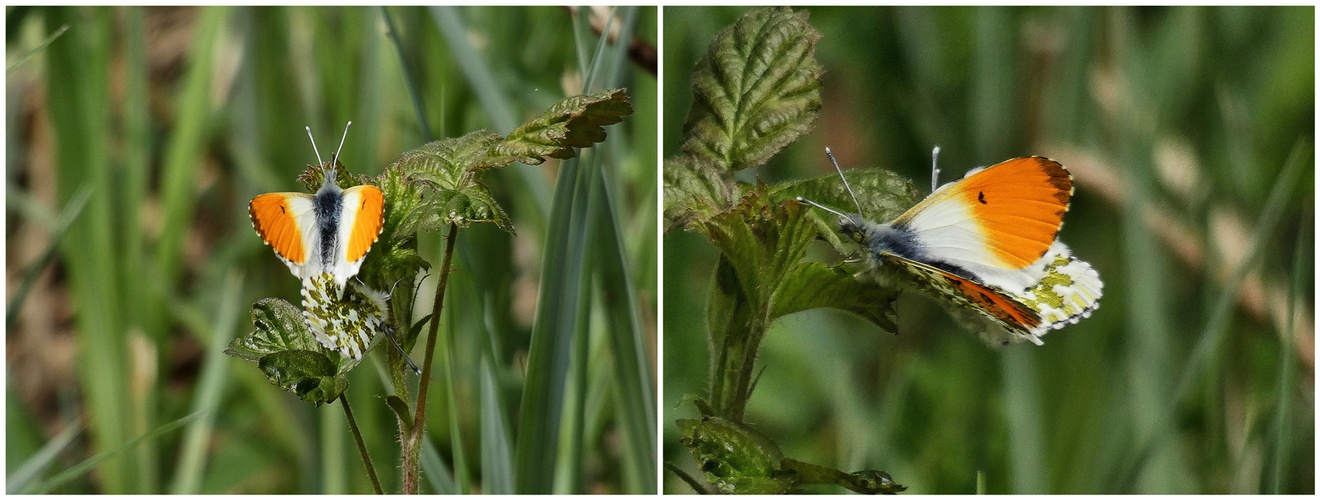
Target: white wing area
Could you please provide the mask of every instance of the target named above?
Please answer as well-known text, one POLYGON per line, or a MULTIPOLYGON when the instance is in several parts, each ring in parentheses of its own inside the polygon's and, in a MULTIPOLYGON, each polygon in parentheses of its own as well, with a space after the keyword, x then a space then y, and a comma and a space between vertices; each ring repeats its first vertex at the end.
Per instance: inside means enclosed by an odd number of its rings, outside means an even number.
POLYGON ((287 265, 294 276, 305 282, 311 277, 321 272, 322 265, 320 255, 320 239, 314 207, 314 197, 299 192, 297 196, 290 196, 286 198, 290 211, 290 216, 295 219, 301 235, 301 240, 306 255, 305 264, 300 264, 287 260, 276 251, 276 255, 287 265))
POLYGON ((910 220, 908 227, 916 236, 925 257, 955 265, 973 273, 983 282, 1006 290, 1024 291, 1037 282, 1044 274, 1043 267, 1034 264, 1023 270, 1005 266, 1000 258, 994 251, 967 205, 951 199, 930 203, 910 220))
POLYGON ((342 291, 347 281, 358 273, 365 258, 365 254, 357 260, 352 262, 348 260, 348 247, 362 201, 362 196, 360 190, 351 188, 343 191, 340 201, 341 206, 340 223, 336 232, 336 239, 334 250, 333 268, 327 271, 332 273, 338 290, 342 291))
POLYGON ((1038 312, 1042 322, 1030 333, 1036 337, 1071 324, 1075 324, 1098 309, 1103 292, 1103 283, 1098 274, 1090 264, 1072 256, 1069 248, 1057 240, 1042 259, 1030 267, 1034 269, 1042 269, 1043 279, 1024 292, 1014 297, 1038 312))

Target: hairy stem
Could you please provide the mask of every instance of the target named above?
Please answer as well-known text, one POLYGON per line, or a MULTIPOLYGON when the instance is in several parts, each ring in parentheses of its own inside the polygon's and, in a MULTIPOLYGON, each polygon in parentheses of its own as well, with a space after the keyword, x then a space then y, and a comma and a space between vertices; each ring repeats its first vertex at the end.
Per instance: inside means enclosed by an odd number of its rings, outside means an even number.
POLYGON ((357 446, 376 494, 383 494, 383 489, 379 480, 372 461, 369 456, 368 452, 358 426, 352 412, 345 392, 340 394, 339 400, 344 410, 347 419, 354 436, 357 446))
POLYGON ((457 224, 451 224, 446 240, 432 312, 419 385, 414 418, 410 433, 403 441, 403 492, 407 494, 418 494, 420 469, 419 456, 424 431, 426 402, 432 367, 440 316, 452 260, 458 228, 457 224))

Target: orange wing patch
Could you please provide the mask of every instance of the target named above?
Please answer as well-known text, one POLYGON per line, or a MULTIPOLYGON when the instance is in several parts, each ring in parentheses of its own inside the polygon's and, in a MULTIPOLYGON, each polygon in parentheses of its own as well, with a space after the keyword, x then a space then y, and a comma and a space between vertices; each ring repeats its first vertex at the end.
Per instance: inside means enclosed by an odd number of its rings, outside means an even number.
POLYGON ((349 189, 348 192, 357 192, 359 200, 355 218, 350 222, 352 226, 347 245, 347 253, 346 258, 348 262, 355 262, 363 258, 370 248, 377 240, 383 228, 383 194, 379 188, 369 185, 361 185, 349 189))
POLYGON ((283 258, 297 264, 304 264, 307 258, 307 252, 303 245, 302 232, 297 220, 293 215, 289 200, 294 195, 290 193, 267 193, 255 197, 250 203, 249 212, 254 228, 260 237, 283 258))
POLYGON ((965 201, 982 228, 987 242, 994 254, 1006 264, 1018 268, 1024 268, 1042 257, 1055 240, 1073 191, 1071 176, 1061 164, 1047 158, 1034 156, 1008 160, 982 170, 950 186, 954 191, 948 195, 965 201))

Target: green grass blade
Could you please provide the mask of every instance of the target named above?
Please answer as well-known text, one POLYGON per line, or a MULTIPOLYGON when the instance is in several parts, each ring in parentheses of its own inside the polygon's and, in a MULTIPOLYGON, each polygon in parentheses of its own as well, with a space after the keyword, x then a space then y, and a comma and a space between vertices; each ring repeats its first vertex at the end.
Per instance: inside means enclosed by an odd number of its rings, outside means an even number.
MULTIPOLYGON (((72 25, 69 32, 47 48, 47 97, 60 179, 84 181, 91 191, 86 214, 72 225, 61 246, 73 300, 80 305, 75 325, 80 345, 78 374, 86 400, 93 449, 106 450, 119 446, 130 436, 129 400, 121 396, 127 383, 126 354, 118 293, 115 238, 116 216, 112 201, 115 188, 106 153, 110 142, 108 80, 112 37, 107 8, 57 8, 47 11, 46 23, 72 25)), ((99 479, 104 493, 125 493, 133 491, 137 465, 119 457, 101 464, 99 479)), ((60 199, 69 200, 76 185, 68 181, 60 185, 60 199)))
POLYGON ((222 6, 203 7, 199 15, 189 65, 177 106, 178 111, 176 124, 171 130, 165 146, 161 185, 162 211, 164 218, 157 255, 157 263, 161 277, 171 283, 177 275, 183 238, 192 219, 195 181, 205 138, 213 122, 212 113, 211 83, 213 79, 215 48, 221 39, 219 35, 229 16, 230 8, 222 6))
POLYGON ((494 367, 488 355, 482 357, 481 370, 481 415, 482 485, 483 493, 496 494, 514 494, 513 466, 510 437, 508 433, 508 420, 500 400, 499 388, 495 378, 494 367))
POLYGON ((628 260, 620 233, 609 182, 602 182, 601 201, 596 216, 596 241, 591 245, 596 255, 596 270, 602 294, 612 355, 615 386, 618 399, 615 405, 623 431, 627 469, 637 482, 638 489, 628 490, 643 493, 654 493, 656 481, 656 407, 654 386, 637 309, 638 302, 628 270, 628 260))
POLYGON ((565 162, 560 171, 542 261, 542 272, 537 309, 528 356, 527 374, 520 405, 520 419, 515 450, 515 484, 518 493, 549 493, 552 488, 565 386, 570 364, 573 338, 577 328, 578 301, 584 268, 588 178, 577 158, 565 162))
POLYGON ((20 284, 14 291, 6 312, 6 326, 12 326, 22 305, 41 272, 53 259, 59 247, 60 242, 70 226, 82 212, 90 196, 90 189, 84 185, 66 205, 53 231, 52 240, 46 250, 32 263, 23 272, 20 284))
POLYGON ((25 494, 44 494, 88 472, 99 463, 122 454, 145 442, 153 440, 196 420, 202 416, 201 412, 196 412, 168 423, 147 434, 132 439, 112 449, 97 454, 78 464, 23 492, 25 494))
MULTIPOLYGON (((1289 422, 1292 418, 1292 400, 1296 383, 1294 377, 1297 360, 1295 333, 1296 307, 1299 301, 1304 300, 1304 283, 1307 270, 1311 267, 1308 261, 1312 254, 1312 249, 1308 239, 1311 228, 1304 225, 1298 229, 1298 239, 1295 248, 1291 275, 1292 280, 1288 296, 1288 317, 1280 336, 1280 356, 1275 415, 1273 434, 1273 442, 1270 446, 1274 452, 1270 466, 1264 473, 1268 475, 1261 484, 1266 485, 1265 492, 1271 494, 1279 494, 1284 493, 1283 477, 1287 468, 1288 452, 1292 445, 1289 422)), ((1304 216, 1299 218, 1305 223, 1314 220, 1304 216)))
POLYGON ((172 494, 198 494, 205 465, 207 449, 210 443, 217 413, 224 386, 228 378, 229 360, 223 352, 236 331, 238 320, 243 317, 239 308, 239 298, 242 290, 243 278, 232 271, 224 282, 216 312, 214 328, 210 332, 210 340, 192 407, 194 414, 200 415, 186 430, 171 491, 172 494))
POLYGON ((68 30, 70 26, 69 24, 64 24, 35 47, 23 54, 19 60, 8 66, 6 71, 7 75, 43 50, 68 30))
POLYGON ((53 438, 11 474, 6 478, 6 494, 15 494, 25 490, 48 466, 52 464, 83 430, 80 423, 75 422, 53 438))
POLYGON ((458 494, 459 490, 453 480, 453 475, 438 452, 429 434, 424 436, 420 460, 423 472, 423 476, 431 486, 433 494, 458 494))
POLYGON ((454 332, 459 330, 458 315, 451 312, 444 317, 447 321, 447 327, 437 333, 444 336, 436 347, 440 350, 440 360, 445 378, 444 382, 447 414, 454 468, 454 476, 458 494, 468 494, 471 490, 468 468, 468 461, 463 443, 457 392, 457 381, 454 354, 455 345, 454 332))
POLYGON ((424 136, 428 143, 433 140, 432 131, 428 123, 421 92, 418 87, 414 71, 408 63, 407 57, 398 35, 398 31, 389 12, 388 7, 381 6, 380 10, 387 27, 387 34, 392 42, 399 57, 401 66, 404 72, 404 81, 408 86, 410 99, 424 136))

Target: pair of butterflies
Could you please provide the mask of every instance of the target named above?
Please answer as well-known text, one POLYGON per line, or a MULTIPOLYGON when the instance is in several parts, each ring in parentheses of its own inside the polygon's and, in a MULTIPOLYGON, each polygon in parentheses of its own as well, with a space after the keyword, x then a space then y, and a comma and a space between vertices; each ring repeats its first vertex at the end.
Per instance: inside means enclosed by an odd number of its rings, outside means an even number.
POLYGON ((377 334, 385 329, 388 310, 386 294, 349 280, 359 272, 366 255, 384 228, 384 199, 382 191, 376 186, 360 185, 342 189, 336 184, 338 150, 330 163, 320 163, 325 181, 315 194, 291 192, 268 193, 257 196, 249 204, 249 214, 256 232, 302 283, 302 303, 306 321, 315 338, 327 349, 340 352, 343 356, 358 360, 370 347, 377 334))
MULTIPOLYGON (((1089 316, 1099 306, 1103 285, 1097 272, 1087 263, 1074 257, 1068 247, 1056 239, 1073 192, 1072 177, 1062 165, 1048 158, 1033 156, 1008 160, 989 167, 970 170, 962 179, 935 188, 939 169, 933 167, 931 194, 888 224, 871 222, 858 213, 843 213, 800 197, 796 199, 839 216, 838 227, 843 235, 861 247, 869 269, 882 283, 907 282, 940 300, 957 320, 991 346, 1027 341, 1040 345, 1042 335, 1089 316)), ((856 204, 856 199, 832 154, 826 151, 856 204)))

